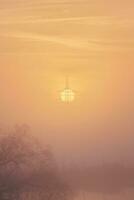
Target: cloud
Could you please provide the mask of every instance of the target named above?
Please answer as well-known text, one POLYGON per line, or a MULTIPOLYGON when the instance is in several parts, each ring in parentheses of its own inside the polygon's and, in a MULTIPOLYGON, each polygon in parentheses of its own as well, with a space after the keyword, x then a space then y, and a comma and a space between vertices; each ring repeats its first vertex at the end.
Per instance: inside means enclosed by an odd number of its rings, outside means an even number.
POLYGON ((134 24, 134 20, 132 19, 128 19, 123 17, 107 16, 88 16, 78 17, 80 16, 74 17, 68 17, 50 18, 40 18, 36 17, 36 18, 32 16, 26 16, 25 18, 23 17, 19 17, 18 19, 9 17, 11 18, 7 18, 0 21, 0 24, 34 24, 50 23, 67 22, 81 24, 90 25, 94 25, 98 26, 103 25, 129 25, 134 24))
MULTIPOLYGON (((57 44, 63 45, 67 47, 74 48, 88 48, 88 39, 87 41, 79 38, 78 39, 74 38, 73 39, 62 37, 54 36, 44 35, 29 33, 17 32, 13 32, 15 33, 7 33, 3 34, 4 37, 20 39, 23 40, 27 40, 37 42, 35 41, 40 42, 49 42, 57 44)), ((1 35, 2 37, 2 34, 1 35)))
POLYGON ((124 40, 124 38, 122 39, 116 38, 110 39, 100 38, 90 37, 92 38, 84 37, 77 37, 76 35, 72 37, 59 36, 51 35, 53 36, 42 34, 38 34, 34 33, 14 31, 15 32, 6 32, 0 33, 1 38, 7 38, 11 39, 12 38, 24 41, 41 42, 46 42, 58 45, 62 45, 68 48, 76 49, 80 50, 79 49, 87 50, 88 52, 92 52, 113 51, 115 52, 116 51, 132 50, 133 49, 134 39, 130 38, 131 39, 128 38, 124 40))
POLYGON ((27 24, 32 23, 30 24, 36 23, 34 24, 39 23, 49 23, 53 22, 51 23, 55 22, 53 23, 58 22, 73 22, 78 21, 89 20, 92 18, 88 16, 86 17, 72 17, 56 18, 50 18, 46 19, 48 18, 43 19, 39 18, 39 20, 37 16, 37 18, 29 19, 31 16, 30 17, 26 16, 28 17, 24 19, 18 19, 20 20, 14 19, 10 20, 12 19, 0 21, 0 24, 25 24, 25 23, 27 24))

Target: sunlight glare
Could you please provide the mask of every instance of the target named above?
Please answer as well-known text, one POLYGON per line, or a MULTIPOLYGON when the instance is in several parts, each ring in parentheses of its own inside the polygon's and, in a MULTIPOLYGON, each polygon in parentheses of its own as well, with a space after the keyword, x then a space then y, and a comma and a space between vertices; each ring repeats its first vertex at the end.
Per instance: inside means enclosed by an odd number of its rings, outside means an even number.
POLYGON ((70 103, 74 101, 75 99, 75 94, 73 90, 69 88, 65 88, 67 89, 64 89, 61 93, 60 97, 62 102, 70 103))

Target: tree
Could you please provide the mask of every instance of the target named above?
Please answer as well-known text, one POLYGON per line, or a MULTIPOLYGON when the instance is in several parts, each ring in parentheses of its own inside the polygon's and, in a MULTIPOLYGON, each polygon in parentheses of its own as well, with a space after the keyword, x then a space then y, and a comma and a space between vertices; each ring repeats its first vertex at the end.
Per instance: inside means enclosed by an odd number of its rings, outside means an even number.
POLYGON ((6 134, 0 138, 0 200, 29 200, 33 199, 44 200, 67 199, 69 193, 69 189, 61 177, 58 171, 52 152, 48 148, 44 148, 32 137, 28 133, 28 126, 24 126, 20 127, 16 127, 14 131, 6 134))

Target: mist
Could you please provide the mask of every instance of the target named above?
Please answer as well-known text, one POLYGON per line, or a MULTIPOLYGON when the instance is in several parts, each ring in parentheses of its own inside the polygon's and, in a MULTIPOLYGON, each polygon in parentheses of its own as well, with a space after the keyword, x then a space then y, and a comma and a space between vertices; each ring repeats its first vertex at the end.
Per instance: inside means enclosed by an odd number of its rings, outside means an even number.
POLYGON ((134 15, 133 10, 134 4, 132 0, 125 1, 117 0, 110 1, 102 0, 44 0, 28 0, 0 0, 0 122, 0 199, 19 200, 76 200, 92 199, 97 200, 103 199, 112 200, 130 200, 134 198, 134 161, 133 157, 134 147, 134 81, 133 77, 134 71, 134 15), (66 89, 73 92, 73 101, 67 102, 70 94, 66 93, 66 89), (61 93, 65 96, 61 99, 61 93), (68 84, 65 83, 68 78, 68 84))

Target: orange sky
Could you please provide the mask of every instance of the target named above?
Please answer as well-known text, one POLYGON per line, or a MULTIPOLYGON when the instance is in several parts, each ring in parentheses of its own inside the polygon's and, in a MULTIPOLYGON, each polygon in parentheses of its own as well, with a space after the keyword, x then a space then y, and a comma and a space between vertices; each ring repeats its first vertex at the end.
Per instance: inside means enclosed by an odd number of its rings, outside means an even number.
POLYGON ((134 15, 133 11, 134 3, 132 0, 125 1, 118 0, 114 1, 98 0, 41 0, 37 1, 33 0, 0 0, 0 95, 0 123, 12 126, 16 124, 28 123, 34 131, 34 134, 39 133, 39 137, 44 139, 44 143, 49 143, 60 151, 67 152, 77 152, 77 156, 83 152, 91 156, 93 160, 98 159, 102 156, 111 159, 116 153, 118 159, 131 158, 133 143, 132 143, 134 127, 133 123, 134 111, 134 81, 133 77, 134 71, 134 15), (76 91, 76 99, 72 104, 68 105, 64 104, 59 101, 59 92, 64 88, 65 78, 69 74, 71 87, 76 91))

